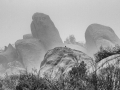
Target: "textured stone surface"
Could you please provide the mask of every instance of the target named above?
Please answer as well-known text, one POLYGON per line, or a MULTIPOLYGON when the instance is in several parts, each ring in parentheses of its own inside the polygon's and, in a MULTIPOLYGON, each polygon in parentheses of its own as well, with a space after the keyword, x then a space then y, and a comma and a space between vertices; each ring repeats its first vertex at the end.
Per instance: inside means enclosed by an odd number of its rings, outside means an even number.
POLYGON ((91 67, 92 62, 92 58, 91 58, 84 53, 80 51, 72 49, 65 47, 57 47, 53 49, 48 51, 45 56, 43 61, 41 65, 41 69, 40 73, 41 77, 45 77, 43 76, 46 75, 50 78, 52 79, 56 79, 60 77, 59 76, 62 74, 60 73, 67 74, 67 72, 69 72, 72 68, 73 67, 78 64, 82 61, 83 61, 87 64, 87 68, 91 67))
POLYGON ((115 67, 119 67, 120 69, 120 54, 115 54, 117 55, 113 55, 103 59, 99 62, 98 61, 97 66, 95 70, 95 67, 93 67, 89 68, 89 72, 92 73, 96 70, 97 71, 97 74, 99 74, 101 69, 108 67, 110 65, 114 65, 115 67))
POLYGON ((98 44, 99 45, 98 43, 100 42, 102 46, 103 45, 104 46, 106 42, 105 40, 107 40, 107 42, 111 42, 109 44, 111 43, 110 47, 111 46, 112 46, 116 44, 120 44, 120 40, 113 30, 112 31, 112 27, 111 29, 110 27, 98 24, 93 24, 89 25, 85 33, 86 45, 88 52, 93 54, 94 53, 99 50, 96 48, 99 48, 98 44))
POLYGON ((33 39, 35 38, 31 39, 24 39, 18 40, 15 44, 17 50, 19 54, 22 59, 22 61, 24 65, 27 69, 27 70, 31 72, 32 68, 36 68, 38 70, 40 68, 40 64, 43 59, 45 53, 43 45, 40 43, 38 39, 33 39))
POLYGON ((41 13, 35 13, 32 18, 33 20, 31 24, 31 30, 33 37, 39 39, 41 41, 42 41, 43 44, 46 50, 48 50, 54 48, 54 47, 63 45, 63 43, 59 33, 57 29, 52 21, 48 15, 41 13))

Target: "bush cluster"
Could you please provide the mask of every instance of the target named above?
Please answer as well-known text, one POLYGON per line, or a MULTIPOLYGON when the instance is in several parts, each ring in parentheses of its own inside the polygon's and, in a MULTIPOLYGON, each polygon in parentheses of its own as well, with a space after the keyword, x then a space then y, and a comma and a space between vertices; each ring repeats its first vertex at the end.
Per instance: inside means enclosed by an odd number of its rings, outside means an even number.
POLYGON ((57 81, 53 81, 46 78, 44 78, 38 77, 38 76, 31 73, 25 73, 18 76, 17 75, 13 75, 8 77, 3 80, 0 81, 0 87, 2 88, 4 85, 4 88, 0 90, 6 90, 6 87, 9 90, 120 90, 120 69, 115 67, 116 66, 110 66, 106 68, 102 69, 101 68, 101 72, 98 76, 96 73, 93 73, 89 75, 87 75, 86 68, 86 64, 83 62, 81 62, 80 65, 75 67, 71 70, 66 78, 62 78, 65 77, 61 75, 61 76, 57 81))
POLYGON ((116 45, 116 46, 112 48, 110 47, 104 48, 101 46, 99 51, 95 54, 94 54, 96 61, 96 63, 102 60, 103 59, 116 54, 120 54, 120 46, 118 45, 116 45))

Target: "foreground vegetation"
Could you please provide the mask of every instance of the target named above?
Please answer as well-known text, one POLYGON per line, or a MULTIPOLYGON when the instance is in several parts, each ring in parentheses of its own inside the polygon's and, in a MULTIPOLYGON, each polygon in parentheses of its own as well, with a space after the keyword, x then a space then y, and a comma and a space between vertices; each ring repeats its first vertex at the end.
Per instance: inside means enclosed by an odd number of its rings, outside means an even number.
POLYGON ((74 67, 69 73, 68 77, 65 78, 61 75, 60 79, 57 81, 53 81, 46 78, 39 78, 38 76, 31 73, 21 74, 20 76, 16 75, 7 76, 6 78, 0 81, 0 86, 1 90, 120 90, 120 69, 118 68, 113 67, 115 66, 110 66, 101 70, 101 74, 98 76, 97 74, 93 73, 92 74, 88 76, 86 72, 86 66, 83 61, 81 63, 78 67, 74 67))
MULTIPOLYGON (((83 60, 79 65, 74 67, 68 74, 66 78, 63 74, 57 81, 50 80, 46 77, 42 78, 38 76, 40 75, 36 75, 32 73, 28 73, 26 70, 26 73, 21 73, 20 75, 16 75, 6 76, 6 78, 0 80, 0 90, 120 90, 120 68, 119 68, 114 65, 110 65, 107 67, 100 70, 100 74, 99 75, 95 72, 88 75, 86 65, 83 60)), ((105 49, 101 48, 99 52, 95 54, 96 59, 96 63, 97 63, 101 60, 112 55, 119 54, 120 52, 120 47, 118 46, 116 46, 116 47, 112 49, 110 48, 105 49)))

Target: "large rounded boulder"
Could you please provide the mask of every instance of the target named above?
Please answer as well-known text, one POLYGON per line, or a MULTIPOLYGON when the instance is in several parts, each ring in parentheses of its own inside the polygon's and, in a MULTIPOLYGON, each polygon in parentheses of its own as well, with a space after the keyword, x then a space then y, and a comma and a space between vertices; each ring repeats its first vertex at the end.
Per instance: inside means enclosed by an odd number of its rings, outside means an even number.
POLYGON ((51 50, 50 50, 45 54, 44 59, 41 64, 40 72, 40 76, 42 77, 46 76, 51 79, 55 79, 54 80, 59 78, 61 74, 65 74, 63 75, 67 76, 68 72, 75 66, 79 64, 83 61, 84 61, 87 66, 87 68, 90 68, 93 60, 91 60, 93 59, 84 53, 80 51, 66 47, 57 47, 55 48, 51 50))
POLYGON ((92 55, 93 54, 94 54, 99 50, 100 46, 106 47, 108 46, 112 47, 110 46, 115 46, 116 44, 120 44, 120 40, 113 30, 113 29, 107 26, 102 25, 98 24, 92 24, 90 25, 89 25, 85 33, 86 45, 88 53, 92 55))

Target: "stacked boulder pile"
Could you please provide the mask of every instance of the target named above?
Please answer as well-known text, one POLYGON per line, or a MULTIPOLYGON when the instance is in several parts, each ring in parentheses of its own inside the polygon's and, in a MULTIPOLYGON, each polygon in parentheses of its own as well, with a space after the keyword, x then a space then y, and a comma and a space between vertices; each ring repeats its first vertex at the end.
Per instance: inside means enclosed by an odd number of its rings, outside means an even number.
MULTIPOLYGON (((120 45, 120 40, 113 30, 113 29, 107 26, 102 25, 98 24, 92 24, 87 27, 85 34, 86 44, 85 42, 85 47, 82 47, 77 45, 71 44, 67 44, 63 43, 63 42, 58 31, 50 17, 48 15, 41 13, 34 13, 32 17, 32 21, 30 25, 31 29, 31 33, 29 34, 23 35, 23 39, 17 40, 15 43, 15 47, 13 47, 10 43, 7 47, 6 45, 5 48, 1 53, 0 51, 0 72, 3 73, 7 73, 19 71, 21 70, 24 71, 27 69, 28 72, 32 72, 32 69, 36 68, 38 72, 40 69, 40 76, 44 76, 46 73, 49 77, 53 78, 57 77, 58 78, 62 73, 66 73, 65 74, 73 67, 83 61, 87 64, 87 68, 91 70, 91 72, 95 71, 90 69, 92 68, 92 62, 94 62, 95 61, 91 58, 94 58, 94 54, 98 51, 101 46, 106 47, 111 46, 109 47, 113 47, 117 44, 120 45)), ((103 65, 101 64, 107 61, 105 60, 109 61, 108 59, 105 59, 100 62, 99 61, 97 65, 99 66, 103 65)), ((113 59, 111 60, 114 60, 114 56, 113 59)))

